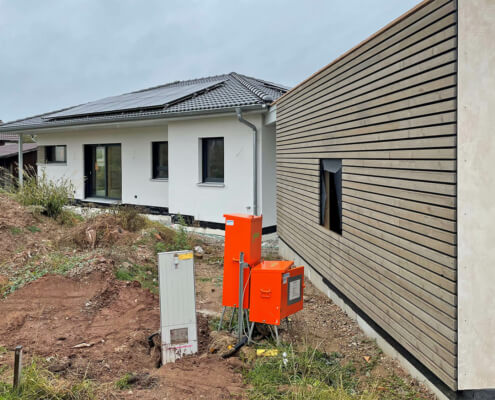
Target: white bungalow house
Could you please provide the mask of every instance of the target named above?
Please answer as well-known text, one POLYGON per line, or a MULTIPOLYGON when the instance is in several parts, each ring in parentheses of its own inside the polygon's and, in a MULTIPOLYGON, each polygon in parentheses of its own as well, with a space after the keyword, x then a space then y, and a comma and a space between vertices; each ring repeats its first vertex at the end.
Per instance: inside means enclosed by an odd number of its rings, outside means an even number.
POLYGON ((181 81, 95 101, 61 110, 2 124, 0 133, 36 135, 38 143, 38 169, 45 171, 49 178, 69 177, 75 187, 75 198, 86 202, 131 204, 159 208, 166 212, 190 216, 207 226, 222 226, 224 212, 256 213, 263 216, 263 225, 265 232, 274 230, 276 223, 275 198, 276 194, 275 125, 274 112, 269 105, 289 89, 284 86, 234 73, 186 81, 181 81))

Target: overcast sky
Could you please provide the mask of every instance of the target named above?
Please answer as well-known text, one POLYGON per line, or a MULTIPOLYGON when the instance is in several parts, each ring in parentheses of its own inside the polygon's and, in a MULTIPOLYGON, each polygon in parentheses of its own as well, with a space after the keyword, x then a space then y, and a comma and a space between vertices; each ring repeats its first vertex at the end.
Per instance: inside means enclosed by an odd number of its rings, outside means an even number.
POLYGON ((0 0, 0 117, 4 122, 135 90, 170 82, 226 73, 233 71, 290 86, 295 85, 418 3, 419 0, 184 0, 0 0))

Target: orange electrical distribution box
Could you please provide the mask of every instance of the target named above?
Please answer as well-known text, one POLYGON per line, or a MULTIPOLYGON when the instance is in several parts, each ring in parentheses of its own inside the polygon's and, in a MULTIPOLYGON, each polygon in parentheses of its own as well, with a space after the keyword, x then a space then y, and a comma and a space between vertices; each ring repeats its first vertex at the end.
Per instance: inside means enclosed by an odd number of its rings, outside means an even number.
MULTIPOLYGON (((223 286, 223 300, 222 302, 224 307, 237 307, 239 300, 239 256, 242 251, 244 254, 244 261, 249 267, 253 267, 261 261, 262 217, 242 214, 225 214, 226 221, 225 230, 224 265, 223 286)), ((243 308, 249 308, 249 295, 250 291, 249 282, 249 268, 245 268, 243 274, 245 291, 244 289, 243 308)))
POLYGON ((253 322, 275 325, 280 325, 281 320, 303 308, 304 270, 303 266, 297 267, 293 267, 293 261, 264 261, 251 270, 251 287, 249 319, 253 322))

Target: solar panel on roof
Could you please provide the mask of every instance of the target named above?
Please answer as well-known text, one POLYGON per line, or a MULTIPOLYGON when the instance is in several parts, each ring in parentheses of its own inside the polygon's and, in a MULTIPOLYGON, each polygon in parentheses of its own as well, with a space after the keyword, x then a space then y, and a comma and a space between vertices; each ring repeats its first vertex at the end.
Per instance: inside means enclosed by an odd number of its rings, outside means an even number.
POLYGON ((127 111, 139 109, 152 108, 163 106, 169 103, 174 102, 194 94, 225 82, 225 80, 212 81, 192 84, 188 85, 168 86, 132 93, 109 97, 77 106, 67 110, 45 116, 43 119, 55 119, 72 117, 121 111, 127 111))

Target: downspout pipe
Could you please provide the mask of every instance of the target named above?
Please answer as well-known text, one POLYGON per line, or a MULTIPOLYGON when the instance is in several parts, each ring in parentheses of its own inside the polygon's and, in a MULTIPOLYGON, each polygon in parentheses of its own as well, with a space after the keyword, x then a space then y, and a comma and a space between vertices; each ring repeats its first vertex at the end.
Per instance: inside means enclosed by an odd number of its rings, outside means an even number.
POLYGON ((250 122, 244 119, 242 115, 242 111, 239 106, 236 110, 237 117, 239 121, 247 126, 252 129, 253 133, 253 215, 258 215, 258 175, 257 171, 258 167, 258 154, 257 150, 258 144, 257 146, 258 138, 258 131, 256 126, 250 122))
POLYGON ((18 138, 18 181, 19 187, 21 187, 22 189, 23 183, 24 174, 23 165, 23 135, 19 133, 18 138))

